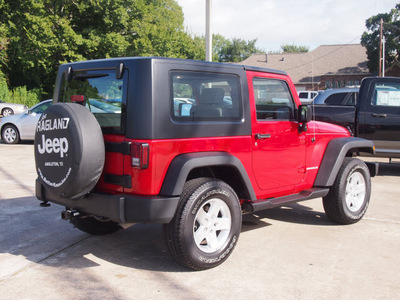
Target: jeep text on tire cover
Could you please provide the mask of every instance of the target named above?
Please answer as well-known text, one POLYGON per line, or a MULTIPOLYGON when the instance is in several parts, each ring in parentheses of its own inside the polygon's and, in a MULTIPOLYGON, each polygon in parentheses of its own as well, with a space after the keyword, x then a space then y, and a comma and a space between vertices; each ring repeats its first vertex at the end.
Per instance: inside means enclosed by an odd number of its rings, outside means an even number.
POLYGON ((61 216, 83 231, 98 235, 111 233, 130 223, 162 223, 166 244, 173 258, 181 264, 195 270, 212 268, 224 262, 231 254, 239 239, 242 213, 249 213, 298 201, 321 197, 328 217, 342 225, 359 221, 367 211, 370 195, 370 166, 352 156, 359 151, 373 153, 373 142, 351 137, 346 129, 334 125, 311 121, 310 108, 300 104, 293 82, 285 72, 236 65, 163 58, 118 58, 65 64, 60 67, 54 91, 54 104, 45 111, 38 123, 35 140, 35 155, 38 178, 36 182, 36 195, 45 207, 49 201, 65 206, 61 216))

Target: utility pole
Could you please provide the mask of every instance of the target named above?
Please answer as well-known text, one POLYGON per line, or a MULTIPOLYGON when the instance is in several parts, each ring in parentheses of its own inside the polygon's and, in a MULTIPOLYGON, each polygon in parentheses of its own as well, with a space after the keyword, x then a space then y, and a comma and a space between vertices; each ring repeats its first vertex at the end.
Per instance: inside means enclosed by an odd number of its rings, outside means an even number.
POLYGON ((383 43, 382 61, 382 77, 385 77, 385 42, 386 44, 385 36, 383 36, 382 45, 383 43))
POLYGON ((380 38, 379 55, 379 77, 382 77, 382 47, 383 31, 383 18, 381 18, 380 31, 380 38))
POLYGON ((206 0, 206 57, 206 61, 212 61, 212 40, 211 21, 211 5, 212 0, 206 0))

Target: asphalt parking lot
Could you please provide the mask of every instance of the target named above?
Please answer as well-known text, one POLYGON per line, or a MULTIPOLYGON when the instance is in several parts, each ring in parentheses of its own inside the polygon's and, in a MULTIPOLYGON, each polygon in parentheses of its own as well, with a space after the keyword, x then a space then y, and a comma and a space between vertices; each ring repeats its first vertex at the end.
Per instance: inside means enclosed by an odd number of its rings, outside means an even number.
POLYGON ((0 144, 0 299, 236 299, 398 299, 400 290, 400 163, 380 163, 380 175, 372 179, 372 196, 369 209, 363 220, 356 224, 347 226, 338 226, 328 220, 323 213, 321 198, 245 216, 241 235, 237 247, 229 259, 218 268, 200 272, 188 271, 175 263, 169 255, 163 242, 160 225, 137 225, 108 236, 91 236, 81 232, 59 217, 62 207, 53 204, 50 208, 41 208, 34 195, 34 181, 36 177, 32 144, 10 145, 0 144))

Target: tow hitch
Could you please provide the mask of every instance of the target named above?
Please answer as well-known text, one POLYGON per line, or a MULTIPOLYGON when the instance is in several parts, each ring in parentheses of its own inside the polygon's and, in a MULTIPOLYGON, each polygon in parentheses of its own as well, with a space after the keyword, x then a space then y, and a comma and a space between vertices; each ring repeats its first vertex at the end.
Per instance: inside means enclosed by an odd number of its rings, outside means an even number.
POLYGON ((80 212, 76 210, 65 210, 67 211, 62 211, 61 214, 61 218, 64 220, 70 220, 74 217, 76 217, 80 215, 80 212))

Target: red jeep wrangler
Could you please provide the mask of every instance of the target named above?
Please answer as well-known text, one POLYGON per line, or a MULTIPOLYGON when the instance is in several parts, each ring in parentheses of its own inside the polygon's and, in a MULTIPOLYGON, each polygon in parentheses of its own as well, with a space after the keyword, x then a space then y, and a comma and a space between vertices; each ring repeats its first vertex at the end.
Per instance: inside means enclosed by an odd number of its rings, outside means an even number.
POLYGON ((54 93, 54 104, 44 112, 37 126, 35 141, 35 155, 38 178, 36 182, 36 194, 44 207, 50 201, 67 207, 61 217, 69 220, 79 229, 92 234, 107 234, 133 223, 163 223, 167 246, 172 256, 183 265, 196 270, 208 269, 224 262, 234 249, 240 233, 243 213, 249 213, 298 201, 322 197, 327 216, 335 222, 347 224, 359 221, 366 212, 370 197, 370 167, 351 156, 358 152, 374 152, 372 142, 353 137, 342 127, 319 122, 312 122, 309 108, 300 104, 294 85, 285 72, 236 65, 163 58, 118 58, 65 64, 60 67, 54 93))

